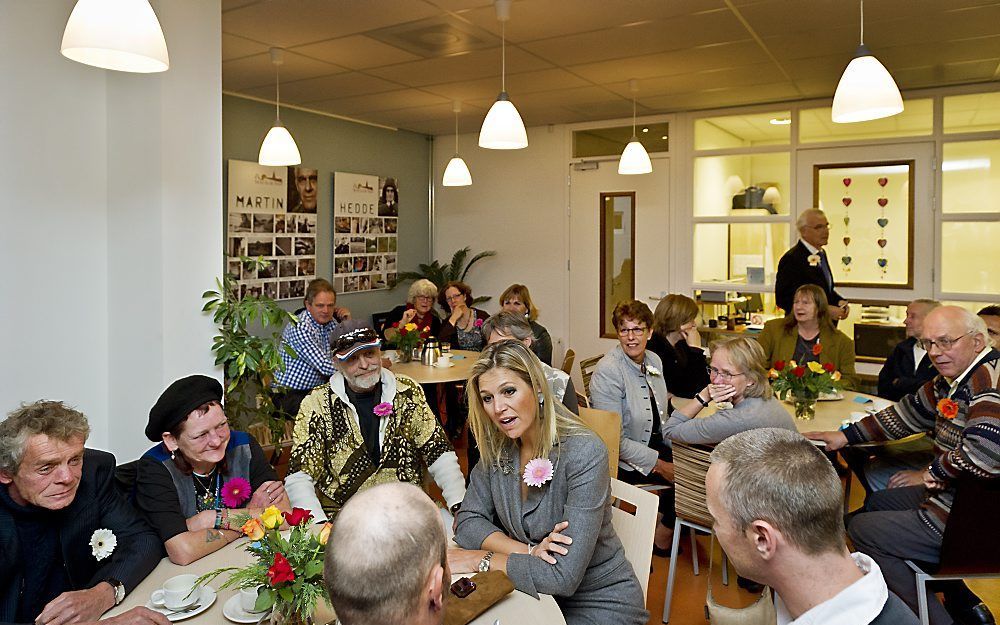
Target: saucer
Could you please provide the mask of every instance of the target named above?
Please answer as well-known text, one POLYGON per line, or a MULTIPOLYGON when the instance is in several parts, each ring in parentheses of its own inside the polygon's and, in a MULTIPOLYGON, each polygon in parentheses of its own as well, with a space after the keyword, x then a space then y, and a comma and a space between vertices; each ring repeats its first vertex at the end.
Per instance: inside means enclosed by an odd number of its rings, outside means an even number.
POLYGON ((433 365, 434 367, 439 368, 450 368, 455 366, 455 364, 451 362, 450 362, 445 366, 438 364, 433 365))
POLYGON ((157 606, 153 604, 151 600, 146 602, 146 607, 154 611, 166 616, 169 621, 175 622, 189 618, 205 612, 215 601, 217 597, 216 591, 210 586, 202 586, 196 602, 199 606, 192 610, 186 612, 174 613, 176 611, 162 606, 157 606))
POLYGON ((244 611, 241 606, 240 595, 236 594, 229 599, 223 606, 223 615, 229 620, 238 623, 248 624, 249 623, 256 623, 262 620, 261 617, 269 613, 269 610, 256 613, 244 611))

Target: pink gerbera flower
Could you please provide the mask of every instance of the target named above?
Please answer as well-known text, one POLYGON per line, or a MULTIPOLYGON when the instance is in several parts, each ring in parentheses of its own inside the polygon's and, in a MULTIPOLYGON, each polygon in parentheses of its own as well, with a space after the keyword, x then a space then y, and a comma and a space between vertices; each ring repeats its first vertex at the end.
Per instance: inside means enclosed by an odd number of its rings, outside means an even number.
POLYGON ((529 486, 540 487, 553 478, 553 463, 547 458, 536 458, 531 460, 526 464, 523 476, 524 483, 529 486))
POLYGON ((246 479, 239 477, 234 477, 227 481, 223 486, 221 493, 224 505, 229 508, 238 508, 251 497, 251 485, 246 479))
POLYGON ((479 318, 478 317, 474 323, 474 326, 478 328, 482 327, 484 323, 483 319, 479 318))
POLYGON ((373 410, 376 415, 382 417, 387 417, 393 413, 393 405, 389 402, 383 402, 376 405, 373 410))

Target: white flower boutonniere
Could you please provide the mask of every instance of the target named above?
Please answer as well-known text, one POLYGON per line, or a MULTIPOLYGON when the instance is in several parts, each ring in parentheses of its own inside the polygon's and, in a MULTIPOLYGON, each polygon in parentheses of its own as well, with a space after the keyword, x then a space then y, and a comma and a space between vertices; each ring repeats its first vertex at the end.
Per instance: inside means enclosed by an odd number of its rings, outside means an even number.
POLYGON ((647 366, 646 368, 646 372, 650 375, 656 377, 661 376, 662 374, 660 370, 659 370, 655 367, 651 366, 647 366))
POLYGON ((820 265, 821 259, 818 254, 812 254, 806 258, 810 266, 815 267, 820 265))
POLYGON ((92 552, 95 558, 99 561, 110 556, 113 552, 117 545, 117 539, 115 535, 110 529, 96 529, 91 537, 89 544, 92 548, 92 552))

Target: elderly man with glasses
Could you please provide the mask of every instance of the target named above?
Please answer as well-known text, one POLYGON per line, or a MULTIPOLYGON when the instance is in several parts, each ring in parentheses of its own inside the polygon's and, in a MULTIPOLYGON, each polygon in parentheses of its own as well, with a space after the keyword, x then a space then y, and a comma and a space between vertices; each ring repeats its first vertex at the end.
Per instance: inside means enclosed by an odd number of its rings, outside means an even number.
POLYGON ((317 520, 332 519, 355 493, 377 484, 399 481, 421 486, 424 470, 428 471, 441 490, 448 507, 454 511, 465 496, 465 481, 455 453, 426 400, 419 384, 407 376, 395 374, 382 366, 381 343, 377 333, 367 322, 350 319, 340 324, 330 336, 336 369, 329 382, 315 389, 303 400, 294 426, 292 451, 286 488, 293 506, 310 509, 317 520))
MULTIPOLYGON (((997 390, 1000 373, 1000 352, 992 348, 983 319, 957 306, 939 306, 925 317, 920 343, 940 374, 916 391, 891 406, 837 432, 807 432, 806 437, 823 441, 831 451, 862 442, 900 439, 915 433, 934 431, 934 458, 923 472, 923 485, 892 488, 869 495, 864 510, 852 519, 847 530, 858 550, 871 556, 878 563, 891 590, 917 611, 917 597, 914 577, 904 560, 937 563, 954 493, 954 481, 963 474, 983 478, 1000 478, 1000 464, 996 451, 1000 442, 1000 397, 997 390)), ((947 609, 929 592, 930 623, 934 624, 961 623, 994 623, 991 613, 962 583, 954 583, 944 592, 947 609)))
POLYGON ((823 211, 817 208, 811 208, 802 212, 796 222, 800 237, 800 241, 783 255, 778 264, 775 281, 775 297, 777 306, 787 313, 791 313, 795 291, 804 284, 815 284, 824 290, 830 307, 830 315, 834 322, 847 317, 849 310, 848 303, 835 289, 835 282, 830 263, 823 248, 828 242, 830 234, 829 222, 823 211))

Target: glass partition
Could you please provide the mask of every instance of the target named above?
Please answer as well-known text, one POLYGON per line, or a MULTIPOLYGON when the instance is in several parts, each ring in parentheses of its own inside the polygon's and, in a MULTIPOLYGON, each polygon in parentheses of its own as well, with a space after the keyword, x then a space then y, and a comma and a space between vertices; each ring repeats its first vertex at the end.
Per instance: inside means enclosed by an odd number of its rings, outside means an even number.
POLYGON ((1000 245, 996 245, 1000 238, 1000 222, 944 222, 941 226, 941 265, 942 269, 941 290, 949 293, 1000 294, 1000 272, 996 271, 1000 264, 1000 245))
POLYGON ((786 110, 773 112, 704 118, 696 120, 694 126, 696 150, 728 149, 790 144, 791 112, 786 110))
POLYGON ((790 225, 786 223, 701 223, 694 226, 693 259, 695 283, 753 284, 773 284, 777 263, 781 256, 789 247, 789 235, 790 225))
POLYGON ((1000 129, 1000 92, 992 92, 964 95, 948 96, 943 99, 943 129, 945 133, 971 132, 994 131, 1000 129))
POLYGON ((904 100, 904 112, 890 117, 864 122, 842 124, 834 123, 831 117, 831 107, 804 109, 799 113, 799 142, 806 143, 875 139, 930 135, 933 127, 933 99, 927 98, 916 100, 904 100))
POLYGON ((759 154, 698 157, 694 163, 694 217, 722 216, 738 216, 776 214, 788 214, 790 197, 790 154, 785 152, 759 154))
POLYGON ((1000 140, 966 142, 951 142, 943 144, 942 181, 942 212, 947 213, 1000 213, 1000 140))

